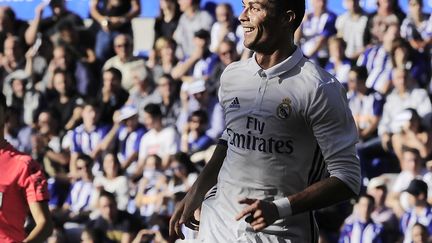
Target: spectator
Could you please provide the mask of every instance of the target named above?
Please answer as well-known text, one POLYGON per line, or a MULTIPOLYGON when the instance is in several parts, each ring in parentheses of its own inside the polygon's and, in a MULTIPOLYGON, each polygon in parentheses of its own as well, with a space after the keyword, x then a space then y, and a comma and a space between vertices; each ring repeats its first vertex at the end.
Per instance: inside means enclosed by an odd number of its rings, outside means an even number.
POLYGON ((377 44, 371 47, 367 48, 357 61, 357 65, 366 67, 369 75, 366 84, 368 88, 372 88, 381 93, 385 95, 389 91, 391 86, 390 84, 392 68, 392 65, 390 56, 393 45, 393 41, 399 36, 399 26, 395 24, 388 26, 384 33, 382 44, 377 44))
POLYGON ((365 243, 379 243, 383 242, 382 236, 383 230, 382 225, 375 222, 371 217, 375 204, 374 198, 371 196, 366 194, 359 197, 357 204, 355 206, 355 217, 352 222, 344 224, 339 240, 339 243, 361 242, 365 243))
POLYGON ((197 80, 189 85, 187 89, 188 95, 192 97, 188 102, 183 102, 181 112, 177 121, 177 129, 181 132, 187 122, 188 117, 195 111, 200 109, 207 111, 209 119, 209 123, 206 131, 206 135, 210 137, 216 141, 222 133, 225 125, 224 118, 222 112, 222 108, 219 103, 217 97, 211 96, 206 89, 205 81, 201 80, 197 80))
POLYGON ((220 85, 220 77, 227 66, 232 63, 239 60, 239 56, 236 50, 235 42, 224 38, 218 46, 217 53, 220 61, 216 63, 209 76, 209 78, 207 81, 207 89, 210 94, 216 96, 220 85))
POLYGON ((177 57, 175 55, 176 46, 176 42, 172 38, 162 37, 157 39, 155 43, 154 49, 151 54, 147 63, 146 62, 147 66, 150 70, 153 75, 154 80, 159 80, 163 74, 170 74, 175 66, 177 65, 178 61, 177 57))
POLYGON ((131 36, 126 34, 118 34, 114 39, 114 49, 116 55, 106 61, 103 67, 103 71, 113 67, 121 71, 122 77, 121 81, 121 85, 126 91, 130 91, 133 86, 132 77, 132 71, 136 69, 145 69, 145 61, 137 57, 133 56, 133 41, 131 36))
POLYGON ((96 176, 93 183, 96 188, 94 198, 98 198, 101 191, 106 191, 112 193, 116 198, 118 210, 126 210, 129 200, 129 188, 128 181, 127 177, 123 175, 123 171, 121 167, 120 163, 115 154, 109 152, 105 154, 103 161, 103 174, 96 176))
POLYGON ((168 197, 174 198, 174 194, 181 193, 187 193, 197 178, 198 176, 197 171, 190 160, 189 156, 187 154, 179 152, 172 157, 169 167, 172 173, 172 176, 168 183, 167 191, 166 192, 168 197))
POLYGON ((154 27, 155 38, 154 36, 155 43, 160 37, 168 38, 172 37, 178 25, 181 13, 179 3, 175 0, 159 0, 159 16, 156 17, 154 27))
MULTIPOLYGON (((138 110, 132 105, 126 105, 121 108, 119 114, 115 114, 113 120, 114 120, 114 124, 110 131, 101 143, 101 150, 105 151, 114 145, 113 151, 115 151, 116 161, 119 161, 118 171, 119 170, 125 171, 127 175, 132 175, 136 169, 136 162, 138 158, 139 147, 142 136, 145 134, 146 130, 138 121, 138 110)), ((121 203, 118 199, 119 204, 121 203)))
MULTIPOLYGON (((0 65, 0 77, 3 81, 7 75, 11 74, 15 71, 24 69, 26 64, 25 56, 25 52, 23 48, 23 44, 20 42, 18 37, 14 36, 8 36, 3 43, 3 56, 1 57, 2 61, 0 65)), ((4 81, 1 83, 3 87, 3 85, 4 81)))
POLYGON ((103 240, 98 242, 108 242, 117 243, 130 242, 133 240, 141 225, 139 221, 134 217, 128 213, 117 209, 116 200, 114 194, 108 192, 102 191, 99 197, 98 202, 98 208, 100 212, 100 216, 90 222, 87 227, 102 235, 103 240))
POLYGON ((381 137, 383 146, 387 149, 390 141, 390 135, 401 131, 401 127, 397 120, 395 120, 396 116, 402 111, 407 108, 411 108, 415 109, 423 121, 432 111, 432 106, 427 93, 426 90, 420 88, 416 88, 407 70, 401 69, 395 69, 393 72, 393 78, 392 82, 394 87, 393 91, 388 96, 384 106, 383 115, 378 127, 378 132, 381 137))
POLYGON ((193 43, 194 34, 199 30, 203 29, 207 31, 210 31, 213 21, 211 15, 205 11, 200 9, 201 0, 179 0, 180 10, 183 12, 180 18, 177 28, 174 33, 174 38, 178 45, 176 52, 176 56, 180 59, 187 58, 191 56, 194 50, 194 41, 193 43))
POLYGON ((103 236, 102 232, 98 231, 96 231, 87 227, 85 228, 84 228, 81 234, 81 243, 105 243, 103 240, 103 236))
POLYGON ((112 119, 114 112, 122 107, 126 102, 129 96, 128 92, 122 87, 121 82, 122 78, 122 74, 117 68, 112 67, 103 71, 102 75, 103 81, 102 89, 98 95, 98 101, 101 109, 100 112, 100 121, 103 123, 108 124, 112 123, 112 119))
POLYGON ((396 118, 397 121, 403 123, 401 126, 402 128, 400 132, 396 133, 391 137, 391 141, 392 147, 395 153, 401 162, 402 159, 402 147, 408 147, 413 148, 418 150, 420 154, 420 157, 424 160, 430 159, 432 154, 432 132, 423 125, 420 117, 415 109, 409 108, 400 113, 396 118))
POLYGON ((347 83, 347 79, 348 73, 351 67, 351 61, 344 56, 344 50, 346 50, 346 44, 342 38, 334 37, 330 37, 328 41, 329 55, 329 59, 325 67, 328 72, 336 77, 338 81, 346 87, 347 83))
POLYGON ((68 22, 77 27, 84 26, 82 19, 76 14, 70 11, 66 8, 66 4, 65 0, 52 0, 47 2, 42 1, 35 9, 35 13, 34 18, 29 27, 26 31, 25 36, 26 44, 30 46, 34 44, 37 38, 37 33, 41 32, 44 40, 53 40, 53 36, 57 33, 58 27, 61 23, 68 22), (42 19, 43 12, 48 5, 51 9, 52 13, 52 16, 42 19))
POLYGON ((179 141, 178 135, 176 131, 173 127, 163 127, 162 122, 162 113, 160 107, 156 104, 148 104, 144 109, 144 124, 149 131, 142 137, 140 144, 138 165, 138 169, 136 174, 141 174, 142 168, 144 167, 145 159, 150 155, 158 155, 162 160, 162 168, 167 168, 169 156, 175 154, 178 150, 179 145, 179 141))
POLYGON ((423 225, 419 223, 415 223, 413 227, 412 228, 412 242, 415 243, 426 243, 430 242, 430 235, 427 228, 423 225))
POLYGON ((364 34, 366 30, 367 20, 368 20, 366 15, 362 8, 360 7, 359 0, 344 0, 345 5, 348 11, 338 17, 335 24, 337 31, 337 36, 343 38, 346 44, 345 56, 351 60, 355 61, 365 49, 365 44, 363 38, 364 34))
POLYGON ((398 219, 392 209, 387 206, 386 203, 388 192, 386 181, 384 177, 373 177, 369 182, 367 186, 367 193, 373 197, 375 202, 375 206, 373 211, 371 217, 375 222, 383 226, 383 232, 382 236, 383 242, 396 242, 399 237, 399 224, 398 219))
POLYGON ((416 82, 420 87, 424 88, 428 87, 431 70, 428 62, 428 58, 425 57, 425 55, 414 50, 407 41, 401 38, 397 38, 392 42, 391 56, 392 66, 395 68, 402 68, 410 71, 411 76, 416 82))
MULTIPOLYGON (((77 166, 76 162, 80 154, 84 154, 91 157, 93 160, 98 161, 99 156, 101 152, 100 147, 100 143, 110 128, 108 126, 99 124, 99 120, 100 110, 99 106, 93 101, 89 101, 83 105, 82 117, 83 123, 74 129, 71 135, 71 156, 69 164, 70 168, 71 178, 75 177, 77 170, 77 166)), ((99 163, 94 166, 97 171, 100 168, 99 163)))
POLYGON ((376 2, 377 6, 377 11, 369 15, 367 27, 366 32, 364 38, 365 38, 364 42, 367 46, 368 44, 375 45, 381 43, 383 40, 386 29, 391 25, 400 25, 405 17, 405 15, 400 8, 397 0, 379 0, 376 2))
POLYGON ((141 9, 140 0, 134 0, 120 1, 112 0, 92 0, 90 6, 90 16, 96 21, 99 26, 99 29, 96 35, 95 49, 96 57, 102 64, 113 55, 112 45, 115 37, 120 34, 127 34, 133 37, 133 33, 131 21, 140 14, 141 9))
POLYGON ((301 26, 300 30, 297 31, 297 39, 299 42, 302 50, 305 55, 313 60, 321 66, 324 66, 327 61, 329 57, 327 43, 328 38, 335 34, 336 34, 335 22, 337 17, 334 13, 330 12, 327 8, 327 0, 312 0, 312 12, 306 15, 301 26))
POLYGON ((350 72, 348 74, 348 103, 359 131, 359 136, 362 142, 366 142, 368 140, 377 136, 377 128, 382 115, 385 98, 379 93, 366 87, 367 71, 365 67, 355 67, 357 66, 351 68, 350 72))
POLYGON ((428 18, 427 14, 422 12, 423 10, 423 0, 409 0, 408 11, 408 15, 403 21, 401 27, 401 36, 408 41, 413 48, 418 51, 421 52, 425 51, 428 45, 431 38, 427 30, 428 18))
POLYGON ((197 110, 192 113, 188 121, 183 130, 181 138, 181 151, 187 154, 191 155, 197 152, 202 151, 206 149, 213 144, 213 139, 206 135, 206 130, 208 123, 208 117, 206 111, 201 110, 197 110))
POLYGON ((413 148, 403 147, 402 152, 402 160, 400 161, 401 167, 401 171, 398 175, 393 184, 392 191, 397 197, 408 187, 408 182, 419 177, 420 179, 426 174, 426 170, 423 165, 423 161, 422 161, 418 150, 413 148))
POLYGON ((58 115, 57 120, 60 131, 60 135, 64 135, 65 132, 72 129, 76 127, 81 119, 83 99, 77 95, 75 90, 73 78, 70 73, 62 69, 56 69, 53 74, 53 78, 54 98, 50 101, 48 106, 54 113, 58 115))
POLYGON ((426 202, 428 194, 427 195, 428 188, 426 183, 421 180, 415 179, 410 182, 408 187, 406 191, 409 195, 409 201, 411 208, 409 211, 404 214, 401 220, 401 229, 404 235, 404 239, 403 242, 406 243, 412 242, 412 235, 413 227, 415 223, 419 223, 426 227, 429 235, 432 233, 432 211, 430 205, 426 202))
POLYGON ((48 66, 47 70, 42 80, 41 89, 43 92, 45 89, 52 90, 53 88, 53 78, 55 70, 58 69, 64 70, 71 74, 75 81, 74 86, 79 95, 85 97, 94 93, 95 90, 91 90, 91 87, 94 87, 94 80, 92 75, 90 71, 86 65, 82 62, 73 58, 73 56, 65 46, 59 45, 61 46, 56 46, 53 50, 53 57, 50 62, 48 66))
POLYGON ((177 85, 173 79, 169 74, 164 74, 159 80, 157 84, 157 92, 160 97, 160 102, 158 102, 162 112, 162 123, 164 127, 175 126, 176 122, 181 110, 181 103, 178 94, 177 89, 177 85))
POLYGON ((171 73, 172 77, 176 79, 180 80, 184 82, 192 82, 195 80, 200 79, 207 80, 211 72, 218 60, 217 56, 212 53, 209 49, 210 39, 210 33, 207 31, 202 29, 194 33, 193 41, 195 48, 190 56, 183 61, 178 63, 173 69, 171 73))
POLYGON ((242 42, 243 36, 243 29, 240 24, 238 20, 234 16, 233 10, 230 3, 219 3, 216 8, 216 22, 212 25, 211 32, 210 50, 214 53, 216 53, 219 47, 223 40, 227 39, 232 41, 232 42, 236 43, 235 47, 238 48, 236 52, 241 53, 244 47, 242 42))
MULTIPOLYGON (((4 43, 4 40, 9 36, 17 36, 19 39, 21 43, 25 43, 25 32, 29 25, 26 21, 21 20, 17 18, 15 13, 13 9, 11 7, 7 6, 0 6, 0 43, 4 43)), ((0 45, 0 53, 3 53, 3 46, 0 45)))

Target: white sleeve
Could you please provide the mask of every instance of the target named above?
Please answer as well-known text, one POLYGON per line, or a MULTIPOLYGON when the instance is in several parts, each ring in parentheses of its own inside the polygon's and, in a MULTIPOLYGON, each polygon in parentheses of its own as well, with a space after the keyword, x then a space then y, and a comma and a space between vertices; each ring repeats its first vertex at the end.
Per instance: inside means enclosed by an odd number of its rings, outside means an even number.
POLYGON ((307 116, 311 127, 324 157, 330 176, 339 178, 342 181, 355 193, 359 193, 360 189, 360 164, 356 152, 355 145, 358 140, 357 130, 350 110, 348 106, 345 91, 338 81, 333 81, 319 86, 316 92, 312 98, 312 102, 307 112, 307 116))
POLYGON ((145 134, 144 134, 141 139, 140 142, 139 150, 139 154, 138 159, 140 160, 144 160, 146 158, 147 154, 147 149, 146 138, 145 134))
POLYGON ((223 86, 223 81, 224 73, 225 73, 227 69, 227 67, 221 75, 220 82, 220 86, 218 92, 218 98, 220 106, 221 108, 222 106, 223 119, 225 123, 225 128, 220 138, 221 140, 228 141, 228 137, 229 139, 226 129, 226 121, 225 111, 225 107, 223 103, 224 103, 224 98, 223 98, 225 94, 224 95, 223 86))

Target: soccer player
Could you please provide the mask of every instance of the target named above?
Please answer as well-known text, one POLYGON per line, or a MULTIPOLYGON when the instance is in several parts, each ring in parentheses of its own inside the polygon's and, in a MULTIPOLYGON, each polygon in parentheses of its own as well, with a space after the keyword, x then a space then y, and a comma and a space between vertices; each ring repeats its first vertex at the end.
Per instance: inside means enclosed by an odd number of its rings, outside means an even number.
POLYGON ((305 0, 288 1, 284 0, 243 0, 244 9, 239 18, 245 33, 244 46, 256 52, 250 59, 230 64, 222 74, 219 99, 226 118, 226 128, 211 159, 185 197, 178 205, 170 222, 171 234, 184 238, 181 229, 182 225, 197 228, 197 223, 193 215, 195 210, 201 206, 201 212, 198 239, 203 242, 317 242, 319 236, 312 211, 344 200, 360 193, 360 168, 354 147, 358 139, 354 121, 348 107, 345 92, 341 84, 333 77, 304 57, 300 49, 294 45, 294 32, 299 26, 305 11, 305 0))
POLYGON ((6 102, 4 95, 0 93, 0 169, 1 173, 0 180, 0 242, 4 243, 21 242, 43 242, 51 233, 53 228, 51 218, 48 207, 48 199, 47 182, 39 165, 31 157, 16 150, 5 140, 3 134, 5 118, 6 102), (35 221, 36 225, 32 231, 26 236, 24 229, 24 223, 29 209, 35 221))

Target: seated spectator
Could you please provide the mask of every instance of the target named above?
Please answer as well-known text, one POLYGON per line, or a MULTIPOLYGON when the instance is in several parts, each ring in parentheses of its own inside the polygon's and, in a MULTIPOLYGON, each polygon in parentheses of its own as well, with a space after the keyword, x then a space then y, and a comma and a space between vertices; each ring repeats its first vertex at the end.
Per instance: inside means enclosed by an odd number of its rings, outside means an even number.
POLYGON ((178 117, 180 113, 181 107, 181 103, 178 94, 177 89, 177 85, 173 79, 169 74, 165 74, 157 81, 157 93, 160 98, 160 102, 158 102, 162 112, 162 123, 164 127, 175 126, 178 117))
POLYGON ((335 22, 337 16, 332 12, 327 9, 327 0, 312 0, 312 12, 305 15, 305 19, 304 19, 300 29, 298 31, 297 39, 300 44, 302 50, 305 55, 318 64, 323 67, 327 61, 329 57, 327 43, 328 38, 335 34, 336 34, 335 22))
POLYGON ((190 160, 189 156, 185 153, 179 152, 172 157, 169 166, 170 171, 171 169, 172 176, 168 182, 166 193, 166 196, 173 199, 175 194, 180 193, 187 193, 194 183, 198 176, 197 172, 198 172, 190 160))
POLYGON ((77 173, 75 179, 76 179, 71 185, 69 193, 67 198, 61 209, 53 211, 54 221, 62 225, 67 222, 72 222, 81 224, 87 222, 89 219, 90 212, 92 211, 92 203, 95 198, 93 198, 95 188, 93 182, 93 175, 91 169, 93 164, 93 160, 88 156, 83 154, 79 154, 76 161, 76 165, 77 173))
POLYGON ((177 57, 175 55, 176 45, 175 41, 171 38, 166 37, 162 37, 156 40, 154 48, 150 54, 149 59, 146 63, 152 74, 154 80, 159 80, 163 74, 170 74, 175 66, 177 65, 178 61, 177 57))
MULTIPOLYGON (((25 43, 25 32, 28 27, 29 26, 27 22, 22 20, 18 19, 13 9, 9 6, 0 6, 0 43, 4 43, 4 40, 9 36, 17 36, 20 40, 21 43, 25 43)), ((0 53, 4 53, 2 48, 4 47, 0 45, 0 53)))
POLYGON ((112 123, 112 118, 115 111, 119 109, 125 104, 128 99, 129 95, 127 91, 121 86, 122 74, 118 69, 112 67, 104 70, 102 75, 103 83, 102 88, 99 93, 97 98, 100 106, 100 121, 106 124, 112 123))
POLYGON ((98 242, 111 242, 116 243, 131 242, 134 238, 136 234, 141 227, 141 224, 135 217, 124 211, 118 210, 116 199, 114 194, 108 192, 102 191, 99 197, 98 202, 98 209, 101 215, 88 223, 87 227, 95 231, 97 235, 101 235, 102 241, 98 242))
POLYGON ((35 9, 35 13, 34 18, 30 24, 29 28, 26 30, 25 37, 26 42, 29 46, 34 44, 37 38, 37 33, 40 32, 42 33, 44 39, 54 39, 53 36, 57 33, 58 29, 58 25, 65 22, 68 22, 77 27, 80 26, 85 26, 80 16, 70 11, 66 8, 66 4, 65 0, 52 0, 48 2, 42 1, 35 9), (51 8, 52 16, 46 18, 42 18, 43 12, 48 5, 51 8))
POLYGON ((159 0, 159 14, 155 20, 154 28, 155 38, 154 36, 155 43, 160 38, 171 38, 173 35, 178 25, 179 20, 181 15, 179 3, 175 0, 159 0))
POLYGON ((364 36, 365 44, 368 45, 374 45, 382 43, 386 29, 389 25, 396 25, 400 26, 405 16, 399 5, 398 0, 376 0, 377 7, 376 11, 369 15, 368 20, 366 31, 364 36))
POLYGON ((346 49, 346 45, 342 38, 334 37, 330 37, 328 41, 329 55, 329 59, 325 67, 326 71, 327 71, 331 74, 336 77, 338 81, 346 87, 347 81, 348 73, 351 67, 351 61, 344 56, 344 50, 346 49))
POLYGON ((401 170, 393 184, 392 193, 396 193, 396 195, 400 195, 400 193, 404 191, 408 186, 408 182, 416 178, 423 178, 427 171, 424 166, 422 161, 418 150, 411 148, 403 147, 402 154, 402 160, 400 161, 401 165, 401 170))
POLYGON ((344 225, 339 238, 339 243, 363 242, 366 243, 375 243, 382 242, 383 238, 383 228, 381 224, 375 222, 371 217, 375 204, 374 198, 371 196, 366 194, 359 197, 358 201, 355 206, 354 218, 352 222, 346 223, 344 225))
POLYGON ((195 48, 194 49, 190 56, 183 61, 178 63, 171 72, 172 78, 180 80, 184 82, 192 82, 195 80, 200 79, 207 80, 212 70, 217 62, 219 61, 216 55, 215 55, 209 50, 210 38, 210 33, 207 31, 202 29, 194 33, 194 36, 193 40, 195 48))
POLYGON ((391 93, 387 97, 383 112, 383 116, 378 127, 378 132, 381 138, 384 149, 387 149, 391 138, 391 134, 400 132, 402 128, 399 123, 395 118, 405 109, 410 108, 415 109, 421 118, 423 122, 427 123, 427 117, 432 111, 432 105, 426 90, 419 88, 417 88, 410 76, 408 71, 403 69, 395 69, 393 72, 393 79, 392 81, 394 88, 391 93))
POLYGON ((227 39, 235 43, 235 47, 241 47, 237 50, 238 54, 242 52, 244 47, 242 42, 243 36, 243 29, 240 24, 237 18, 235 18, 231 3, 221 3, 217 5, 215 12, 216 12, 216 22, 212 25, 211 32, 210 50, 214 53, 216 53, 219 47, 223 40, 227 39), (236 44, 239 43, 239 45, 236 44))
POLYGON ((208 125, 208 117, 206 111, 201 110, 197 110, 192 113, 188 121, 183 130, 181 137, 181 151, 187 154, 191 155, 197 152, 202 151, 208 148, 214 143, 213 139, 206 135, 206 129, 208 125))
POLYGON ((101 143, 101 150, 104 151, 112 147, 117 160, 119 161, 119 170, 125 171, 126 175, 132 175, 136 170, 139 148, 141 139, 147 130, 138 121, 138 111, 133 105, 127 105, 122 107, 118 115, 114 114, 114 124, 109 133, 105 137, 101 143))
MULTIPOLYGON (((73 179, 77 172, 77 166, 76 162, 79 154, 84 154, 91 157, 93 160, 98 161, 99 156, 101 152, 100 143, 105 136, 109 130, 108 126, 100 124, 99 121, 100 109, 98 105, 93 101, 89 101, 84 104, 82 114, 82 124, 77 127, 72 131, 71 136, 70 146, 71 156, 69 164, 70 168, 70 175, 73 179)), ((95 165, 95 171, 99 170, 100 166, 97 162, 95 165)))
POLYGON ((65 132, 72 129, 76 127, 81 119, 83 99, 76 94, 71 75, 66 71, 62 69, 57 69, 54 71, 53 82, 53 89, 54 97, 49 102, 48 106, 54 113, 58 115, 57 120, 60 131, 60 135, 64 135, 65 132))
POLYGON ((413 227, 412 228, 412 242, 415 243, 426 243, 430 242, 430 234, 425 226, 420 223, 415 223, 413 227))
POLYGON ((428 22, 428 15, 423 12, 423 0, 408 0, 408 15, 403 21, 401 27, 401 36, 408 41, 412 48, 420 52, 427 50, 426 47, 430 44, 429 41, 431 39, 430 34, 427 30, 428 22))
POLYGON ((422 159, 427 160, 431 158, 432 148, 432 132, 423 125, 420 117, 415 109, 410 108, 401 112, 395 119, 399 122, 403 123, 401 126, 402 128, 400 132, 394 134, 391 138, 391 143, 393 150, 400 160, 402 159, 402 147, 408 147, 413 148, 418 150, 422 159))
POLYGON ((83 229, 80 239, 81 239, 81 243, 105 243, 103 240, 103 232, 97 231, 94 230, 87 227, 83 229))
POLYGON ((25 55, 25 51, 23 47, 23 43, 21 43, 18 37, 14 36, 9 36, 4 40, 3 44, 3 55, 1 55, 0 72, 0 77, 2 81, 10 74, 18 70, 24 70, 26 63, 25 55))
MULTIPOLYGON (((182 109, 179 117, 177 121, 177 129, 181 132, 187 122, 188 117, 195 111, 200 109, 207 111, 208 116, 209 120, 208 126, 206 131, 206 135, 210 137, 216 141, 222 133, 224 129, 225 124, 224 119, 222 112, 222 108, 219 103, 217 97, 210 95, 206 89, 205 82, 202 80, 197 80, 192 83, 188 86, 187 91, 188 95, 192 97, 189 101, 182 101, 182 109)), ((184 100, 187 98, 183 98, 184 100)))
POLYGON ((368 19, 365 13, 361 7, 360 8, 359 0, 344 0, 344 3, 347 9, 347 11, 338 17, 335 24, 337 31, 337 36, 343 38, 346 44, 345 55, 348 58, 353 61, 357 60, 357 59, 364 50, 365 46, 363 37, 365 32, 368 19))
POLYGON ((148 104, 144 109, 144 126, 148 129, 147 133, 143 135, 140 144, 138 166, 137 172, 134 174, 141 174, 145 163, 145 159, 150 155, 158 155, 162 160, 162 168, 166 168, 168 166, 169 156, 174 154, 178 151, 179 147, 179 140, 177 132, 173 127, 163 127, 162 122, 162 113, 159 105, 155 104, 148 104))
POLYGON ((17 110, 13 108, 9 107, 5 110, 4 117, 5 115, 4 132, 3 130, 5 140, 9 143, 15 148, 19 150, 21 145, 20 142, 18 135, 20 128, 21 125, 19 121, 19 114, 17 110))
POLYGON ((21 70, 17 70, 7 76, 4 80, 3 93, 5 96, 8 107, 12 107, 16 109, 19 113, 19 122, 28 126, 32 126, 34 118, 37 114, 38 110, 45 105, 42 92, 36 91, 35 82, 25 71, 21 70))
POLYGON ((207 90, 211 95, 216 96, 220 86, 220 77, 227 66, 232 63, 239 60, 240 58, 237 51, 236 52, 235 42, 225 39, 221 41, 218 47, 217 52, 220 61, 216 63, 209 76, 209 78, 206 82, 207 90))
POLYGON ((95 20, 99 27, 99 29, 96 35, 95 51, 97 59, 102 63, 103 63, 113 55, 112 45, 115 37, 120 34, 127 34, 133 37, 133 33, 131 21, 141 13, 141 2, 138 0, 118 1, 114 0, 92 0, 90 6, 90 15, 95 20))
POLYGON ((120 34, 114 38, 114 50, 116 55, 107 60, 103 67, 103 71, 113 67, 119 70, 122 74, 121 85, 126 91, 130 91, 133 87, 132 76, 132 70, 145 68, 145 61, 138 57, 133 56, 133 41, 131 36, 126 34, 120 34))
POLYGON ((135 201, 136 206, 139 210, 141 218, 146 222, 148 222, 151 220, 152 216, 162 214, 164 209, 162 205, 165 199, 163 194, 166 189, 167 184, 165 175, 163 174, 162 165, 162 161, 160 157, 156 155, 149 155, 145 160, 144 170, 138 186, 138 190, 136 194, 135 201))
POLYGON ((127 177, 123 175, 123 171, 117 157, 114 153, 106 153, 103 159, 103 174, 95 177, 93 183, 96 189, 94 197, 99 198, 100 191, 106 191, 111 193, 115 195, 117 203, 118 210, 126 210, 129 200, 129 187, 127 177))
POLYGON ((387 27, 383 37, 382 44, 377 44, 370 47, 366 49, 364 53, 360 55, 359 59, 357 61, 357 65, 366 67, 369 75, 366 84, 368 88, 372 88, 377 91, 385 95, 390 89, 391 85, 391 78, 392 64, 390 56, 393 45, 393 41, 399 36, 399 25, 394 24, 387 27))
POLYGON ((383 232, 382 236, 383 242, 396 242, 399 237, 399 224, 398 219, 392 209, 386 205, 388 191, 385 178, 381 177, 373 177, 369 182, 367 186, 367 193, 373 197, 375 202, 375 206, 373 211, 371 217, 376 223, 381 224, 383 228, 383 232))
POLYGON ((183 59, 187 58, 191 56, 193 52, 195 47, 193 39, 196 32, 202 29, 210 32, 211 27, 213 23, 213 19, 209 13, 204 10, 201 10, 200 7, 201 0, 192 0, 190 1, 178 1, 182 14, 180 18, 179 23, 175 31, 173 36, 178 45, 176 51, 176 55, 179 59, 183 59))
POLYGON ((73 80, 75 81, 74 86, 79 95, 85 97, 89 94, 93 94, 93 90, 91 91, 88 89, 93 86, 89 84, 93 81, 93 77, 86 65, 79 60, 74 59, 72 55, 69 51, 65 46, 60 45, 55 47, 52 52, 53 57, 49 63, 48 67, 45 74, 42 79, 41 84, 41 90, 46 90, 44 89, 53 90, 53 78, 55 70, 59 69, 67 71, 74 78, 73 80))
POLYGON ((348 74, 348 103, 351 110, 359 132, 359 136, 362 142, 366 141, 377 136, 377 128, 382 115, 385 98, 380 94, 372 89, 366 88, 367 70, 363 67, 353 67, 348 74))
POLYGON ((432 233, 432 213, 431 206, 427 202, 428 193, 428 188, 427 184, 423 181, 418 179, 413 179, 409 184, 406 191, 409 195, 409 203, 411 209, 404 214, 401 220, 401 229, 404 236, 403 243, 408 243, 412 242, 412 235, 413 227, 415 223, 419 223, 426 227, 429 235, 432 233))
POLYGON ((431 70, 429 64, 427 64, 428 60, 424 54, 419 53, 413 49, 411 47, 407 41, 401 38, 396 38, 393 42, 392 46, 391 55, 392 66, 395 68, 402 68, 410 71, 411 77, 415 80, 416 84, 423 88, 427 87, 429 81, 431 70))

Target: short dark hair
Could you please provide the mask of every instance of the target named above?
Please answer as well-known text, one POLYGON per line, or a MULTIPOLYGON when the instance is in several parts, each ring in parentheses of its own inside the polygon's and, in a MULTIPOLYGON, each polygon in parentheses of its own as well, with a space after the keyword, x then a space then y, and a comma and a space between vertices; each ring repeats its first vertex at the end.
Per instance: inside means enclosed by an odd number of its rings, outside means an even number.
POLYGON ((190 118, 195 117, 199 117, 201 119, 201 123, 203 124, 207 124, 208 122, 208 115, 206 111, 202 110, 197 110, 191 113, 190 118))
POLYGON ((114 194, 110 192, 103 190, 100 192, 99 199, 103 197, 105 197, 109 199, 111 201, 116 203, 116 198, 114 194))
POLYGON ((305 0, 296 0, 292 1, 282 0, 270 0, 270 2, 274 3, 277 10, 283 13, 289 10, 291 10, 295 13, 295 17, 293 25, 293 31, 295 31, 300 25, 302 21, 305 14, 305 0))
POLYGON ((353 66, 350 71, 354 72, 355 73, 356 73, 358 81, 359 80, 365 82, 367 80, 368 76, 368 72, 366 68, 367 67, 361 66, 353 66))
POLYGON ((109 68, 103 71, 103 73, 110 72, 114 77, 116 79, 121 81, 122 79, 122 74, 120 70, 116 68, 112 67, 109 68))
POLYGON ((86 167, 89 168, 91 167, 93 163, 93 159, 88 155, 81 153, 80 153, 77 158, 77 160, 81 160, 85 162, 86 167))
POLYGON ((4 111, 5 111, 7 107, 6 98, 2 92, 0 94, 0 106, 3 110, 4 111))
POLYGON ((160 118, 162 117, 162 113, 159 105, 152 103, 150 103, 144 107, 144 111, 149 114, 154 118, 160 118))

